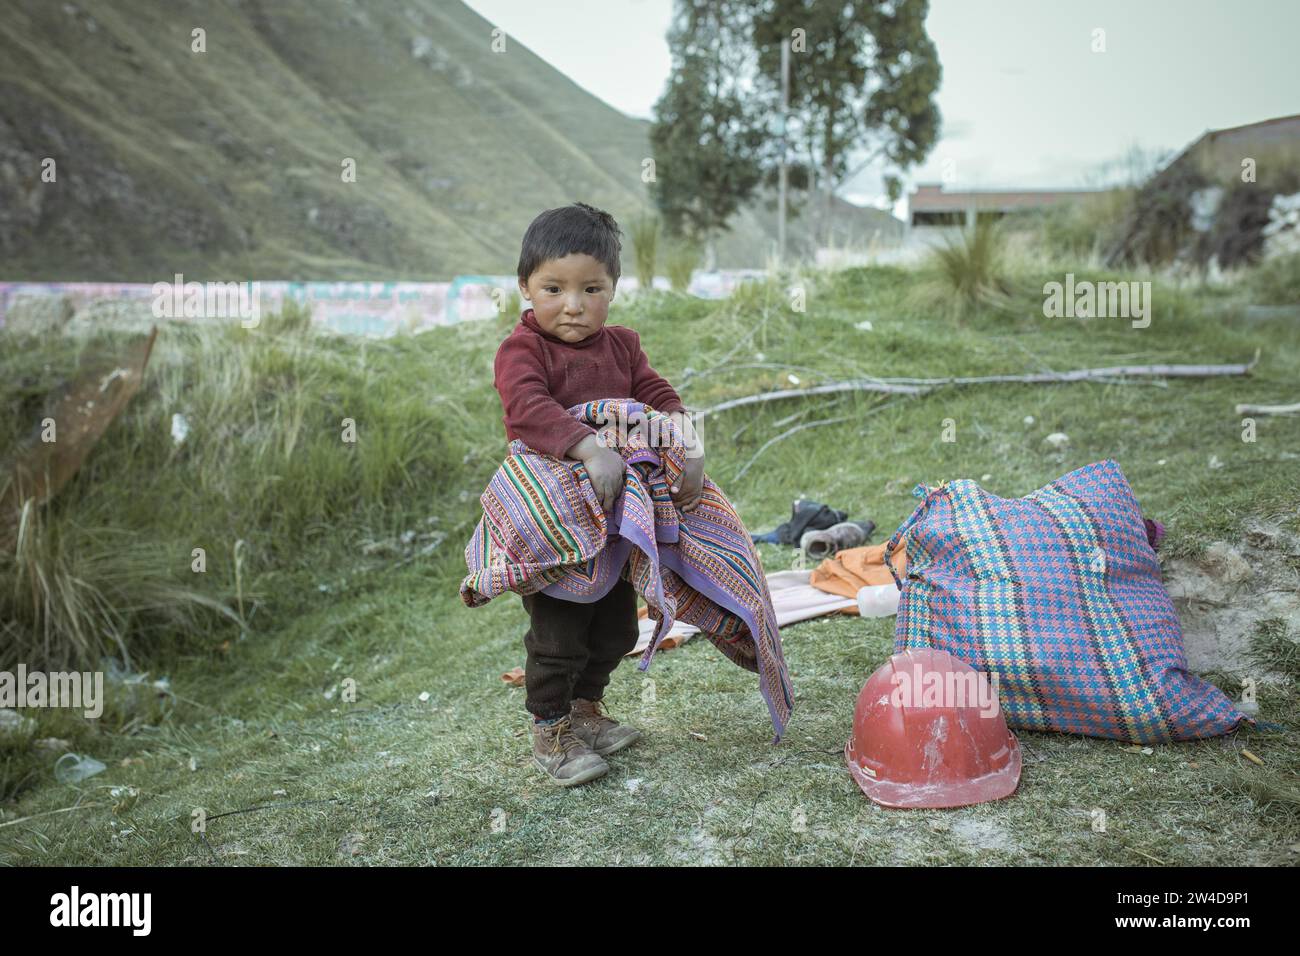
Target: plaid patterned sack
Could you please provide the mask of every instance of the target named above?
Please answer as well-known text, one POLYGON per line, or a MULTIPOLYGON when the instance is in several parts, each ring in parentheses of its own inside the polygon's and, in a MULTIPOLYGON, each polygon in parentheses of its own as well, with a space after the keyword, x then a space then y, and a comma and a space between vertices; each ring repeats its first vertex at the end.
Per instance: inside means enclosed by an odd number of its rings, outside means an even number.
POLYGON ((1116 462, 1108 460, 1083 467, 1020 499, 999 499, 965 478, 912 492, 924 500, 891 538, 886 554, 907 534, 906 583, 894 578, 901 590, 895 637, 896 651, 925 647, 943 648, 979 670, 997 675, 999 698, 1009 726, 1019 729, 1073 733, 1143 743, 1198 739, 1227 733, 1247 718, 1218 689, 1188 672, 1178 617, 1165 590, 1136 499, 1116 462))

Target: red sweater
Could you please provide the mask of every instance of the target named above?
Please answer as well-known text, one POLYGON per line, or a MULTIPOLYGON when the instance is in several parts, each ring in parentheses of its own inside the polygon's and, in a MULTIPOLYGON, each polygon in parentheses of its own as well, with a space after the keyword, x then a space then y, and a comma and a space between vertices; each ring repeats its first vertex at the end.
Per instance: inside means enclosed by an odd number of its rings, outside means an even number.
POLYGON ((665 413, 685 410, 677 393, 649 364, 636 331, 622 326, 604 325, 596 334, 572 344, 543 332, 531 308, 524 311, 519 323, 498 349, 494 363, 494 384, 502 400, 507 439, 518 439, 538 451, 558 457, 594 430, 566 413, 567 406, 606 398, 632 398, 665 413))

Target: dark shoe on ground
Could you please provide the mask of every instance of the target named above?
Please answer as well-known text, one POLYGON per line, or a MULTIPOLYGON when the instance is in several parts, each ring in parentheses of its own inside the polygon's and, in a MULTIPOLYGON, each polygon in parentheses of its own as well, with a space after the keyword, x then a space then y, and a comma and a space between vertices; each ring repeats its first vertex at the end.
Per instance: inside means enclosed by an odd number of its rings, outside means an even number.
POLYGON ((572 701, 570 714, 574 733, 595 753, 602 756, 619 751, 641 739, 641 730, 621 724, 604 713, 602 702, 576 698, 572 701))
POLYGON ((549 776, 554 784, 565 787, 583 784, 604 775, 609 769, 609 765, 574 732, 571 717, 566 715, 554 724, 547 725, 532 721, 533 747, 534 760, 549 776))
POLYGON ((863 546, 869 539, 876 526, 871 522, 839 522, 826 530, 815 530, 804 532, 799 545, 807 557, 813 560, 822 560, 831 557, 840 551, 863 546))
POLYGON ((801 499, 793 502, 791 520, 778 526, 774 531, 751 537, 756 542, 762 541, 793 546, 798 545, 804 533, 813 530, 823 530, 846 520, 848 516, 846 512, 836 510, 818 502, 801 499))

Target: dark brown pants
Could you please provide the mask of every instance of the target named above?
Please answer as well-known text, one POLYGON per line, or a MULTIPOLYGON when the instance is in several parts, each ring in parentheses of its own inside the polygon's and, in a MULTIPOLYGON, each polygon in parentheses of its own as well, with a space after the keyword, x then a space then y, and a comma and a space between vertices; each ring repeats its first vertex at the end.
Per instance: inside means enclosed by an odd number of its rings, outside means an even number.
POLYGON ((621 577, 609 592, 598 601, 586 604, 563 600, 539 592, 521 597, 532 623, 524 638, 527 654, 525 671, 526 709, 535 717, 545 720, 568 715, 572 698, 601 699, 611 674, 623 656, 632 650, 638 637, 638 626, 635 588, 621 577))

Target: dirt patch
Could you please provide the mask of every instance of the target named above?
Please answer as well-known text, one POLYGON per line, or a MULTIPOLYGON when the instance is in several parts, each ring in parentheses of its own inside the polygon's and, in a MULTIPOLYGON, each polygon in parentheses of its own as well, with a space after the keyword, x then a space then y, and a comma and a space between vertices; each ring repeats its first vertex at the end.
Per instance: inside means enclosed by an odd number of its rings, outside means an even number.
POLYGON ((1020 852, 1021 847, 1011 834, 1001 826, 992 820, 980 818, 967 818, 954 820, 950 826, 950 833, 969 850, 998 851, 1010 853, 1020 852))
POLYGON ((1179 615, 1190 669, 1195 672, 1216 671, 1229 674, 1240 674, 1259 670, 1250 657, 1251 640, 1262 621, 1281 620, 1291 638, 1300 635, 1300 537, 1271 522, 1255 519, 1248 524, 1245 536, 1235 544, 1219 541, 1210 544, 1200 560, 1172 559, 1164 563, 1164 582, 1179 615))

